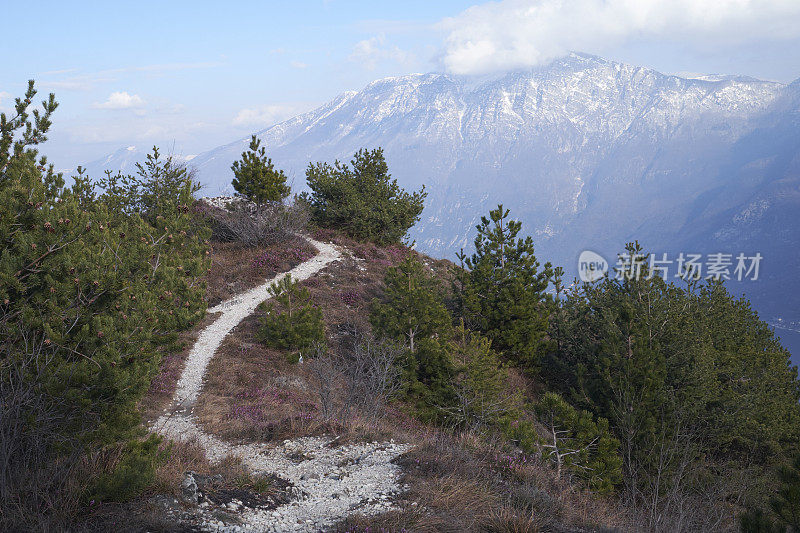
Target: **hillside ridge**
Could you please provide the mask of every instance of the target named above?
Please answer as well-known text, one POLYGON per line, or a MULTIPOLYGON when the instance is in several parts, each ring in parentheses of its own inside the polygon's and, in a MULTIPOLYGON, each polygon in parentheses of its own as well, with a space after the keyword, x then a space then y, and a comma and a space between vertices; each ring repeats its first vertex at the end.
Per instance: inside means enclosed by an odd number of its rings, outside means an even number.
MULTIPOLYGON (((209 314, 219 314, 212 323, 203 328, 190 352, 178 381, 171 407, 152 425, 152 429, 167 438, 182 441, 198 441, 209 461, 220 462, 228 456, 239 457, 252 473, 277 475, 290 483, 296 496, 296 502, 265 510, 243 504, 235 509, 243 524, 226 524, 213 517, 212 509, 196 508, 197 519, 203 527, 221 531, 315 531, 347 517, 351 508, 355 506, 365 515, 388 511, 391 507, 387 500, 399 492, 399 468, 390 461, 410 449, 409 445, 372 442, 329 447, 335 437, 303 437, 285 441, 279 446, 263 444, 231 444, 203 430, 198 424, 193 408, 201 389, 208 364, 227 334, 245 318, 253 313, 258 305, 269 298, 268 288, 279 279, 288 276, 299 281, 307 279, 343 256, 337 246, 308 238, 309 243, 320 251, 314 257, 244 293, 238 294, 208 310, 209 314), (309 455, 313 459, 297 463, 289 458, 297 454, 309 455)), ((196 486, 192 473, 184 481, 185 486, 196 486)))

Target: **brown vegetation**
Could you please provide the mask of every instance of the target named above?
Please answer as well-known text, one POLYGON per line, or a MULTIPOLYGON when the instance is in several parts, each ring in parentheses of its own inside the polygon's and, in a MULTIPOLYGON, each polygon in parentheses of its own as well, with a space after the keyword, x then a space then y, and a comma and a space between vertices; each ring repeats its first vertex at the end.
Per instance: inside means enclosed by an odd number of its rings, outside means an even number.
MULTIPOLYGON (((397 503, 398 510, 372 517, 353 516, 338 526, 338 531, 565 531, 609 527, 632 531, 631 519, 614 499, 601 499, 571 483, 567 478, 558 479, 550 466, 537 457, 522 455, 512 446, 475 433, 455 433, 423 424, 408 415, 405 405, 396 401, 378 417, 364 410, 335 411, 326 406, 324 381, 329 383, 331 402, 336 403, 347 397, 344 370, 321 367, 313 354, 305 354, 303 365, 289 363, 284 352, 264 347, 256 341, 257 316, 248 317, 231 333, 211 363, 206 383, 195 410, 204 429, 230 440, 267 441, 324 433, 337 435, 336 444, 367 439, 391 439, 415 444, 415 448, 397 460, 404 472, 403 483, 409 487, 397 503)), ((385 270, 413 251, 400 247, 383 248, 350 240, 335 233, 319 231, 314 238, 334 241, 352 251, 352 255, 304 282, 316 304, 322 308, 331 355, 353 349, 356 338, 369 332, 368 316, 371 302, 382 295, 385 270)), ((449 282, 449 262, 422 258, 444 283, 449 282)), ((533 391, 536 387, 521 373, 512 370, 508 378, 521 390, 533 391)))
POLYGON ((206 297, 210 306, 218 303, 258 285, 280 273, 286 271, 313 256, 317 251, 304 239, 294 236, 284 241, 262 246, 251 246, 238 242, 214 242, 212 250, 212 265, 206 277, 207 288, 206 297))
POLYGON ((397 503, 398 510, 371 517, 353 516, 338 525, 337 530, 342 532, 381 531, 489 531, 506 532, 581 531, 611 528, 621 531, 634 531, 633 523, 621 505, 610 499, 602 499, 578 488, 565 479, 557 479, 552 469, 537 458, 514 452, 507 445, 470 433, 453 433, 431 430, 409 435, 417 447, 397 460, 404 470, 403 482, 409 487, 397 503))
MULTIPOLYGON (((187 532, 198 531, 194 527, 179 520, 176 514, 182 514, 180 486, 187 472, 196 472, 204 482, 202 488, 209 501, 223 505, 235 497, 242 502, 252 498, 285 500, 283 493, 286 485, 272 482, 270 476, 252 476, 238 458, 228 456, 215 465, 208 461, 200 445, 196 441, 180 442, 162 442, 161 449, 168 452, 167 459, 158 465, 155 472, 156 479, 146 492, 134 500, 125 503, 91 502, 72 530, 89 533, 112 531, 129 533, 162 532, 187 532)), ((87 457, 86 469, 95 472, 107 471, 113 468, 120 455, 118 449, 87 457)))

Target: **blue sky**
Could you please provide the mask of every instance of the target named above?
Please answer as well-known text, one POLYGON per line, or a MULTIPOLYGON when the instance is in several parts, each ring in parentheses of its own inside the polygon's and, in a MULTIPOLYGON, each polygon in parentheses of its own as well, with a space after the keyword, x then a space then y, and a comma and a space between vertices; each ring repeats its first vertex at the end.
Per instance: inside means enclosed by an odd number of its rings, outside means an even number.
POLYGON ((59 169, 94 160, 123 146, 156 144, 183 154, 197 153, 238 138, 323 103, 344 90, 357 90, 376 78, 413 72, 442 71, 458 74, 477 74, 544 63, 570 49, 652 67, 664 72, 737 73, 789 82, 800 76, 800 0, 505 0, 485 3, 449 0, 388 2, 370 1, 230 2, 14 2, 0 0, 0 20, 27 22, 3 25, 4 40, 0 45, 0 110, 8 110, 12 97, 22 94, 27 79, 35 79, 42 95, 53 91, 61 105, 45 152, 59 169))

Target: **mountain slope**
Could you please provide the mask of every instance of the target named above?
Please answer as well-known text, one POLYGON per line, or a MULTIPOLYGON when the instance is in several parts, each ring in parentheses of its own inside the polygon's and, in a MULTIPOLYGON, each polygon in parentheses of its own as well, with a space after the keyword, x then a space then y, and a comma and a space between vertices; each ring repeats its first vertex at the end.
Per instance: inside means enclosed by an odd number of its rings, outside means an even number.
MULTIPOLYGON (((542 258, 564 266, 573 274, 579 251, 590 248, 612 259, 628 240, 637 239, 654 252, 770 252, 764 259, 764 281, 743 286, 750 293, 764 295, 758 303, 770 315, 784 315, 800 310, 800 301, 767 300, 784 281, 791 283, 782 250, 797 243, 798 225, 789 214, 798 207, 798 87, 728 75, 688 79, 585 55, 573 54, 544 67, 483 78, 420 74, 377 80, 358 92, 345 93, 320 108, 258 133, 273 159, 293 176, 295 189, 304 185, 304 170, 309 161, 347 159, 359 148, 383 146, 392 173, 406 189, 426 185, 430 194, 422 220, 411 233, 421 249, 436 256, 451 257, 461 247, 470 247, 474 223, 495 204, 503 202, 534 236, 542 258)), ((230 181, 230 165, 246 147, 246 139, 198 155, 192 162, 211 193, 225 190, 230 181)))

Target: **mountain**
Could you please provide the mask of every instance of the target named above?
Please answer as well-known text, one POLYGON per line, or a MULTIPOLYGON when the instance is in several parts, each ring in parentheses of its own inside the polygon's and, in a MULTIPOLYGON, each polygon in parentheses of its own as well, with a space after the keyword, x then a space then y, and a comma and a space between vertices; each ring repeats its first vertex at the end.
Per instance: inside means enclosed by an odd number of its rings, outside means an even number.
MULTIPOLYGON (((136 146, 129 146, 119 149, 105 157, 91 162, 85 165, 87 175, 95 179, 102 177, 107 169, 115 173, 118 171, 124 174, 135 174, 137 170, 136 163, 143 163, 146 159, 147 154, 151 152, 153 148, 143 149, 136 146)), ((191 155, 185 156, 177 154, 169 154, 176 160, 180 162, 190 162, 195 156, 191 155)))
MULTIPOLYGON (((766 319, 800 320, 800 282, 795 278, 800 260, 800 224, 797 220, 800 193, 800 81, 790 85, 738 76, 709 75, 686 78, 583 54, 571 54, 546 66, 480 78, 439 74, 416 74, 377 80, 360 91, 344 93, 319 108, 258 132, 272 159, 293 177, 295 190, 304 186, 304 171, 309 161, 348 159, 361 147, 383 147, 393 176, 407 189, 426 185, 429 195, 423 217, 410 235, 424 252, 451 259, 460 248, 469 248, 479 217, 502 202, 534 237, 540 258, 565 266, 568 275, 575 275, 579 253, 588 248, 612 260, 626 242, 638 239, 647 250, 658 253, 720 252, 763 256, 759 280, 732 284, 734 290, 748 294, 766 319)), ((229 190, 231 164, 248 145, 248 138, 202 153, 191 161, 211 195, 229 190)))

